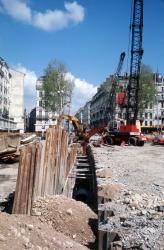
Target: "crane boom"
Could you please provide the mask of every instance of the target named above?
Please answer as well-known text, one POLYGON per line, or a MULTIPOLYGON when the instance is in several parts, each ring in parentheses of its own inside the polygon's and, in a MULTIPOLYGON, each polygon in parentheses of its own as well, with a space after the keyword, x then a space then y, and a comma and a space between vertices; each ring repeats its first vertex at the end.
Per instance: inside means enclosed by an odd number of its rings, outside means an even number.
POLYGON ((116 91, 117 87, 118 77, 120 75, 122 68, 125 56, 126 55, 125 52, 122 52, 120 55, 119 61, 116 72, 115 73, 112 80, 112 84, 109 96, 109 101, 108 105, 109 109, 109 116, 111 121, 114 121, 115 117, 114 118, 115 113, 116 99, 116 91))
POLYGON ((143 21, 143 0, 134 0, 133 11, 133 17, 131 27, 132 30, 131 35, 131 55, 130 70, 129 83, 127 87, 127 98, 128 104, 126 109, 127 123, 128 124, 133 124, 135 125, 137 119, 138 111, 138 101, 139 81, 140 71, 142 55, 143 55, 142 42, 143 21))
POLYGON ((120 57, 119 61, 115 75, 118 76, 119 76, 119 75, 121 72, 124 60, 126 54, 124 53, 126 52, 122 52, 120 55, 120 57))

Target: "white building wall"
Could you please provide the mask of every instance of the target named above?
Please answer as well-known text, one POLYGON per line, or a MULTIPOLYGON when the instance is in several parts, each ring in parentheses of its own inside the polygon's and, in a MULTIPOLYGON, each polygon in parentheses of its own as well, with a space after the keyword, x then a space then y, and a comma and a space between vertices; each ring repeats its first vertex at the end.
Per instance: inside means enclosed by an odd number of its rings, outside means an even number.
POLYGON ((9 110, 9 99, 10 83, 10 78, 11 78, 8 65, 6 63, 1 57, 0 59, 0 114, 3 114, 4 112, 9 110))
POLYGON ((12 69, 10 69, 11 77, 12 75, 11 80, 10 96, 9 115, 9 116, 13 117, 15 122, 17 123, 17 128, 20 132, 24 132, 24 80, 25 74, 22 73, 12 69))
POLYGON ((161 77, 160 82, 155 82, 157 89, 157 95, 156 100, 157 98, 157 102, 154 106, 150 105, 145 109, 144 118, 143 126, 147 126, 149 127, 151 126, 164 128, 164 77, 161 77))
POLYGON ((35 131, 41 133, 45 132, 49 126, 50 125, 54 125, 56 124, 56 120, 51 121, 53 120, 51 118, 52 116, 52 112, 46 112, 42 106, 41 107, 42 97, 41 93, 42 91, 42 85, 43 81, 41 77, 40 79, 37 80, 36 85, 36 118, 35 131))

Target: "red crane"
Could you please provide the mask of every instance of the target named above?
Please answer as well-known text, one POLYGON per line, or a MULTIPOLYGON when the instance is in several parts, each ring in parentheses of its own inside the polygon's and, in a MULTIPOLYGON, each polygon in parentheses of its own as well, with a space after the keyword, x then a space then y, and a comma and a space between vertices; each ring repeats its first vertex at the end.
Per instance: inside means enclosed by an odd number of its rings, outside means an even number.
POLYGON ((123 141, 135 145, 143 146, 146 139, 140 135, 140 132, 136 125, 137 118, 138 114, 138 98, 139 82, 141 62, 142 57, 143 53, 142 44, 143 22, 143 0, 133 0, 133 16, 131 26, 130 25, 131 31, 131 56, 130 67, 129 82, 127 87, 126 96, 127 101, 126 110, 126 124, 122 124, 119 129, 119 131, 112 132, 106 137, 106 141, 111 144, 111 143, 115 143, 119 144, 123 141))

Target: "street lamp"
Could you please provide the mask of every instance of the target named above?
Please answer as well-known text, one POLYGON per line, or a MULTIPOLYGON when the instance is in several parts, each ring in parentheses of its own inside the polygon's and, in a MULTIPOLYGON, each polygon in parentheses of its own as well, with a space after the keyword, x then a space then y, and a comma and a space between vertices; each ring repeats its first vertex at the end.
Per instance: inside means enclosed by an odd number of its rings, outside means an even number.
POLYGON ((58 90, 57 92, 60 96, 60 115, 64 114, 63 113, 63 96, 64 90, 58 90))

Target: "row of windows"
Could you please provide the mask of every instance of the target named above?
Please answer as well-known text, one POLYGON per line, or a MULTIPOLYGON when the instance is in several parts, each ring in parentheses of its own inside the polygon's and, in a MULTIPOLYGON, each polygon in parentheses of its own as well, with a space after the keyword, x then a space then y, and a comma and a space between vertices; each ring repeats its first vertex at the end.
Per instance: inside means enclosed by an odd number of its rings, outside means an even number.
MULTIPOLYGON (((150 122, 146 121, 145 122, 145 126, 153 126, 153 122, 151 120, 150 122)), ((164 124, 164 120, 163 121, 162 119, 161 124, 164 124)))
MULTIPOLYGON (((164 95, 162 93, 160 100, 161 98, 161 101, 164 101, 164 95)), ((159 102, 161 103, 161 107, 164 107, 164 102, 159 102)), ((150 103, 149 108, 152 109, 153 107, 152 103, 151 105, 150 103)), ((145 106, 146 110, 148 107, 147 103, 145 106)))
MULTIPOLYGON (((152 113, 149 113, 149 117, 151 120, 153 116, 152 113)), ((145 118, 148 118, 148 113, 145 113, 145 118)))
POLYGON ((147 121, 145 121, 145 126, 149 126, 148 125, 152 126, 153 125, 151 120, 149 123, 149 125, 147 121))
POLYGON ((8 100, 8 98, 1 96, 0 97, 0 98, 1 103, 4 99, 4 103, 7 104, 8 100))

